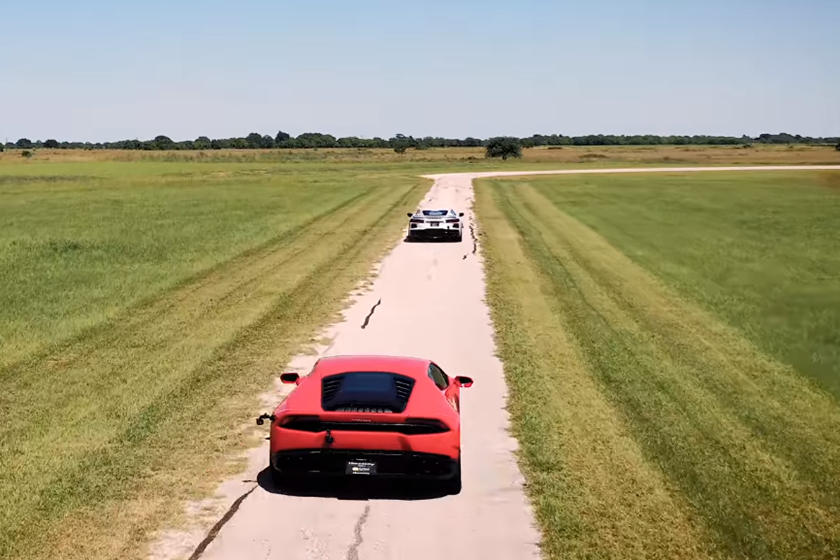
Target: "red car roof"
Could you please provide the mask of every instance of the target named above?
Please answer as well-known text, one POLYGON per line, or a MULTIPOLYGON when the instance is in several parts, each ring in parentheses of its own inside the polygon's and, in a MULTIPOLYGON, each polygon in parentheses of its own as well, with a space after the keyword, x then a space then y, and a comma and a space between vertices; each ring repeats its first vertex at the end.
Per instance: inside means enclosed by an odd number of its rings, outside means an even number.
POLYGON ((352 356, 337 356, 321 358, 317 363, 311 375, 316 376, 322 376, 355 371, 386 372, 397 373, 416 378, 427 377, 430 360, 408 357, 373 355, 354 355, 352 356))

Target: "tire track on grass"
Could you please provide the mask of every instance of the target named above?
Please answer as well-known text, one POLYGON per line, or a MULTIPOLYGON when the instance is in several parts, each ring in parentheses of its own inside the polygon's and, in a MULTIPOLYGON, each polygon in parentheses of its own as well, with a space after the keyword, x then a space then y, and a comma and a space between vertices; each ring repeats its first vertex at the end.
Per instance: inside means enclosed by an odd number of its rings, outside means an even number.
MULTIPOLYGON (((583 224, 568 215, 560 216, 556 213, 542 220, 546 229, 576 241, 565 246, 570 256, 561 257, 566 262, 578 262, 582 273, 597 279, 613 304, 610 316, 615 320, 620 317, 634 334, 633 348, 644 348, 657 355, 656 360, 682 370, 694 383, 705 399, 713 399, 721 409, 718 416, 728 416, 750 430, 750 437, 784 455, 785 459, 812 480, 822 479, 822 486, 830 487, 836 467, 840 462, 840 422, 833 402, 788 368, 764 355, 738 333, 704 311, 685 301, 583 224), (653 344, 643 335, 647 332, 663 332, 666 339, 653 344), (671 313, 671 309, 683 309, 681 314, 671 313), (636 324, 630 327, 630 316, 636 324)), ((550 201, 535 191, 531 195, 540 197, 531 205, 535 217, 553 207, 550 201)), ((840 503, 840 493, 834 501, 840 503)))
POLYGON ((647 437, 663 470, 677 480, 692 501, 704 504, 702 511, 727 542, 744 542, 748 534, 753 537, 750 554, 765 556, 801 555, 840 537, 840 528, 830 519, 840 519, 840 495, 834 482, 838 477, 840 418, 835 403, 790 369, 763 355, 738 333, 669 290, 585 226, 547 203, 537 192, 525 188, 533 221, 543 224, 540 232, 556 240, 548 244, 558 263, 584 284, 581 293, 601 294, 592 298, 594 311, 602 317, 597 329, 610 333, 618 356, 626 356, 627 363, 616 370, 602 361, 599 370, 608 384, 623 383, 623 408, 640 432, 657 432, 658 439, 647 437), (698 470, 692 454, 685 446, 695 438, 694 447, 712 453, 716 467, 698 470), (694 428, 680 433, 678 420, 664 428, 662 419, 669 414, 694 428), (640 372, 631 386, 619 370, 640 372), (725 509, 731 513, 723 518, 707 513, 725 509), (656 383, 654 391, 643 388, 644 383, 656 383), (768 502, 777 504, 770 513, 765 510, 768 502), (665 398, 650 403, 652 394, 665 398), (653 340, 645 333, 658 333, 653 340))
POLYGON ((48 347, 37 353, 0 368, 0 383, 19 378, 43 363, 53 361, 65 366, 72 364, 74 359, 82 359, 86 356, 78 350, 79 346, 88 343, 99 337, 104 341, 110 341, 117 337, 119 332, 129 327, 140 328, 159 321, 160 316, 169 313, 204 290, 217 288, 220 283, 229 283, 234 291, 237 286, 237 274, 247 273, 258 274, 254 269, 260 261, 268 260, 278 252, 278 248, 309 234, 311 229, 326 221, 334 219, 334 214, 355 206, 364 198, 374 193, 375 188, 371 188, 315 215, 301 224, 208 268, 184 278, 161 292, 147 296, 115 316, 87 329, 64 341, 48 347), (77 354, 68 359, 65 355, 75 347, 77 354))
POLYGON ((837 409, 824 396, 809 389, 806 383, 777 368, 739 336, 671 292, 591 230, 565 214, 531 188, 522 188, 511 194, 500 188, 498 194, 510 219, 515 224, 532 259, 540 263, 555 312, 575 338, 592 371, 602 381, 604 391, 649 460, 657 466, 711 532, 719 546, 733 554, 763 557, 801 557, 840 538, 838 497, 830 482, 836 472, 834 452, 838 421, 837 409), (770 403, 781 388, 785 406, 770 403), (770 369, 746 379, 757 367, 770 369), (787 414, 778 418, 778 428, 772 429, 775 414, 787 414))
MULTIPOLYGON (((311 243, 303 240, 314 236, 318 238, 332 230, 335 216, 327 212, 313 218, 307 226, 289 235, 285 233, 272 241, 271 245, 248 251, 246 255, 222 263, 193 283, 188 283, 179 289, 143 306, 140 310, 132 309, 106 330, 79 342, 70 356, 50 357, 38 364, 28 364, 28 369, 33 372, 57 371, 62 373, 64 385, 73 381, 66 376, 68 370, 87 360, 96 360, 95 351, 109 346, 127 345, 136 350, 152 344, 162 344, 176 332, 233 305, 243 307, 256 296, 254 286, 266 282, 266 278, 291 261, 309 250, 311 243), (180 321, 173 324, 171 317, 177 317, 180 321)), ((337 207, 339 224, 344 224, 356 216, 355 206, 377 193, 370 190, 357 195, 337 207)), ((21 378, 14 389, 21 392, 34 392, 34 383, 49 384, 51 376, 29 376, 28 380, 21 378)), ((36 402, 34 408, 25 413, 31 423, 42 421, 47 411, 36 402)), ((111 385, 115 379, 104 377, 100 379, 100 385, 111 385)), ((128 355, 117 359, 128 360, 128 355)))
POLYGON ((523 458, 528 474, 529 492, 544 530, 544 544, 551 557, 589 557, 598 554, 633 557, 665 557, 708 558, 714 551, 704 543, 705 532, 694 527, 690 508, 671 492, 667 479, 647 458, 642 447, 628 438, 620 411, 607 399, 578 346, 577 342, 550 299, 551 282, 533 260, 531 236, 540 237, 539 227, 526 231, 523 224, 534 225, 506 189, 487 194, 489 201, 479 200, 486 239, 484 249, 488 271, 488 296, 496 329, 500 334, 500 350, 512 392, 511 406, 516 434, 523 447, 523 458), (506 279, 512 276, 525 287, 511 293, 506 279), (564 504, 559 512, 555 503, 564 504))

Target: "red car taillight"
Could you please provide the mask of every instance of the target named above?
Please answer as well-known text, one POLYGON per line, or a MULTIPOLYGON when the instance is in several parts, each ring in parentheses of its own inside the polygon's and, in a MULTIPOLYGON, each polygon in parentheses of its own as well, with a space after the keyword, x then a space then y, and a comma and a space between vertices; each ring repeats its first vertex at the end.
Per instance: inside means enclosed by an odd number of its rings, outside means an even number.
POLYGON ((405 422, 406 424, 426 427, 429 431, 426 433, 440 433, 449 431, 450 429, 446 424, 439 420, 426 418, 407 418, 405 422))
POLYGON ((460 220, 456 218, 457 219, 446 219, 446 223, 459 223, 460 220))
POLYGON ((309 415, 291 415, 281 418, 277 423, 278 425, 285 428, 292 429, 312 431, 318 431, 317 428, 320 422, 319 416, 309 415))

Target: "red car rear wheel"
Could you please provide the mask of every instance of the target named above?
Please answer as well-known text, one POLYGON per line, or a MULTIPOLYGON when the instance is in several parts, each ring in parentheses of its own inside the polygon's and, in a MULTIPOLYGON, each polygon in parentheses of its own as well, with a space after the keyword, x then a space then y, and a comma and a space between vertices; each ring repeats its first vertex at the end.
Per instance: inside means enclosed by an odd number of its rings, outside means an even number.
POLYGON ((452 477, 444 481, 445 488, 448 494, 455 495, 460 493, 462 488, 461 475, 461 461, 459 457, 455 471, 452 477))

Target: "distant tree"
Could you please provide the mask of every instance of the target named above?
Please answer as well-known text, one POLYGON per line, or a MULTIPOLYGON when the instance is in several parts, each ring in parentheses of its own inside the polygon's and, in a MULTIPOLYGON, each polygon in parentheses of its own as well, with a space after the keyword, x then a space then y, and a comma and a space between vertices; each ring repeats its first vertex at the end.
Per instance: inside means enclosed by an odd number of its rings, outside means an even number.
POLYGON ((305 148, 328 148, 337 146, 337 142, 335 137, 329 134, 317 133, 303 133, 295 138, 296 147, 305 148))
POLYGON ((757 141, 761 143, 780 144, 786 144, 802 142, 805 139, 800 135, 792 135, 788 133, 782 132, 777 134, 763 133, 758 136, 757 141))
POLYGON ((138 140, 120 140, 122 141, 109 142, 104 144, 104 147, 110 149, 138 149, 140 148, 138 140))
POLYGON ((210 149, 212 146, 211 141, 208 137, 204 136, 199 136, 193 143, 195 149, 203 150, 204 149, 210 149))
POLYGON ((488 139, 486 146, 486 157, 489 158, 501 157, 504 161, 510 157, 520 158, 522 154, 522 146, 520 140, 514 137, 495 137, 488 139))
POLYGON ((28 150, 24 150, 20 153, 21 157, 27 158, 31 158, 33 154, 32 151, 28 150))
POLYGON ((351 148, 364 147, 365 140, 355 137, 341 137, 336 140, 337 147, 346 148, 351 148))
POLYGON ((401 154, 406 152, 407 148, 416 146, 417 144, 416 140, 410 136, 406 136, 403 134, 396 134, 395 136, 389 139, 389 144, 393 149, 397 153, 401 154))
MULTIPOLYGON (((333 135, 318 133, 305 133, 295 138, 280 130, 275 137, 252 133, 245 137, 211 139, 204 135, 193 141, 176 142, 161 134, 152 140, 120 140, 112 142, 87 142, 69 141, 59 142, 54 139, 34 142, 26 138, 0 146, 6 149, 23 149, 54 148, 95 150, 100 149, 159 150, 199 149, 284 148, 311 148, 334 147, 359 148, 390 148, 399 153, 405 153, 408 148, 422 149, 431 148, 485 146, 489 148, 487 157, 516 157, 518 152, 509 151, 497 152, 497 145, 501 145, 499 137, 487 140, 471 137, 461 139, 430 136, 419 138, 398 134, 389 139, 348 136, 337 139, 333 135)), ((813 137, 783 133, 763 133, 754 138, 749 136, 671 135, 664 136, 643 134, 633 135, 596 134, 570 137, 559 134, 537 134, 517 139, 505 138, 506 142, 519 142, 520 149, 535 146, 557 147, 570 145, 583 146, 618 145, 735 145, 746 146, 754 143, 777 144, 791 144, 798 143, 836 146, 840 137, 813 137)))
MULTIPOLYGON (((835 145, 835 149, 838 151, 840 151, 840 142, 839 142, 835 145)), ((0 151, 2 151, 1 149, 0 151)))
POLYGON ((158 135, 150 142, 150 146, 148 149, 166 150, 170 150, 175 147, 175 143, 168 137, 164 135, 158 135))
POLYGON ((252 148, 261 148, 262 137, 259 133, 253 132, 249 133, 245 139, 247 143, 247 147, 252 148))

